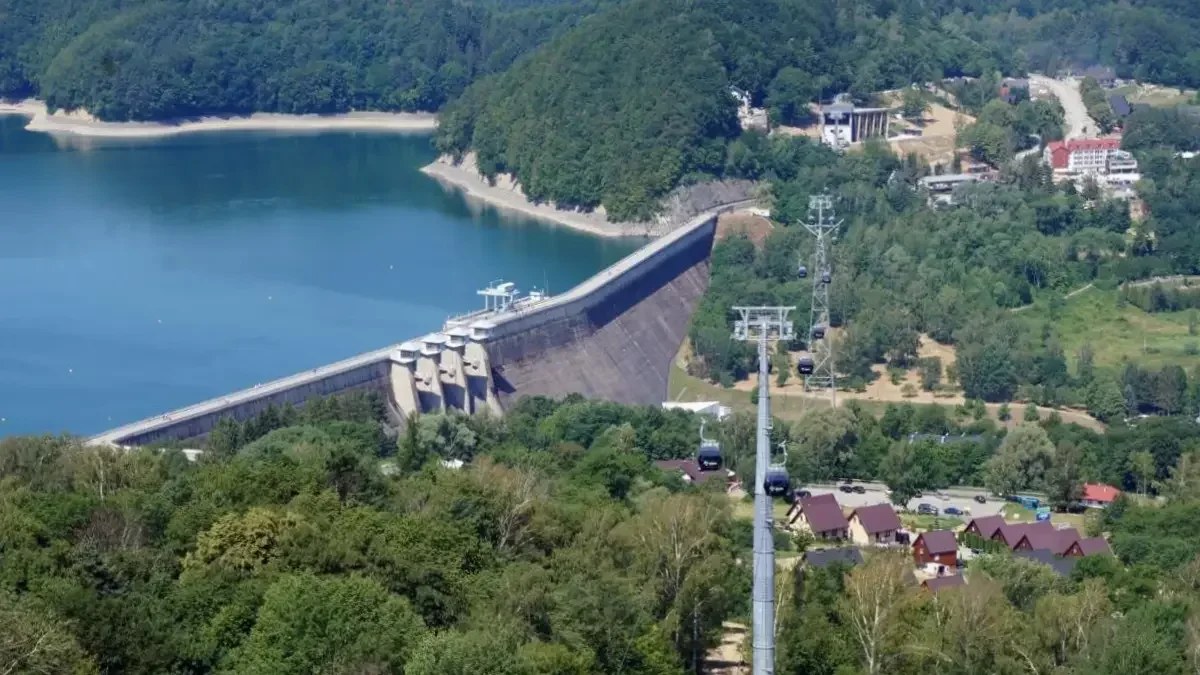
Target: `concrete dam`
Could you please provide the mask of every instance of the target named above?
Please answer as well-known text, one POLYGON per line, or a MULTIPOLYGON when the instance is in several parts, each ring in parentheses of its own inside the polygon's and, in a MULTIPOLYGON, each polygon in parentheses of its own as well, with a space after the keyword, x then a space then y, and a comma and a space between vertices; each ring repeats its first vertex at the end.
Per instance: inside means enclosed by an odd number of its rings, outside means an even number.
POLYGON ((456 410, 470 415, 485 411, 499 415, 520 397, 530 395, 560 397, 571 393, 628 404, 657 404, 667 398, 670 365, 684 339, 691 316, 708 285, 710 256, 719 213, 750 205, 742 201, 718 207, 696 217, 564 293, 546 297, 535 296, 448 320, 441 331, 113 429, 88 439, 90 443, 129 446, 204 437, 223 417, 245 422, 272 406, 303 405, 307 399, 357 390, 374 390, 383 395, 397 420, 412 414, 456 410))

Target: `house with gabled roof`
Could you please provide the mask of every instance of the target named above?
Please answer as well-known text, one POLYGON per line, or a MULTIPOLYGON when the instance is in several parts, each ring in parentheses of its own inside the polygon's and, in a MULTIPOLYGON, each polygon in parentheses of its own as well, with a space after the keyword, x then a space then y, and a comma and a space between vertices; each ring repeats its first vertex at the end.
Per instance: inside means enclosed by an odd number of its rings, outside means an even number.
POLYGON ((1003 523, 992 536, 990 540, 999 542, 1004 545, 1010 550, 1015 550, 1023 537, 1032 532, 1038 534, 1053 533, 1054 527, 1048 520, 1031 523, 1003 523))
POLYGON ((1083 487, 1083 493, 1081 497, 1080 502, 1083 506, 1093 508, 1105 508, 1111 504, 1121 494, 1120 490, 1113 486, 1105 484, 1089 483, 1085 483, 1083 487))
POLYGON ((903 527, 893 507, 888 504, 877 504, 872 506, 857 507, 851 513, 849 519, 849 530, 851 539, 860 546, 871 545, 884 545, 896 543, 896 535, 903 527))
POLYGON ((1074 528, 1054 529, 1052 526, 1049 530, 1042 528, 1028 530, 1014 546, 1012 550, 1050 550, 1054 555, 1067 556, 1083 556, 1082 552, 1078 545, 1081 538, 1078 531, 1074 528))
POLYGON ((957 568, 957 558, 958 544, 954 532, 947 530, 936 530, 921 533, 912 544, 914 563, 918 566, 930 564, 953 568, 957 568))
POLYGON ((808 551, 804 554, 804 561, 808 566, 818 568, 825 568, 835 564, 840 564, 852 567, 863 564, 863 557, 860 550, 856 547, 843 547, 842 548, 816 549, 808 551))
POLYGON ((998 515, 973 518, 967 525, 964 531, 965 533, 977 536, 984 540, 991 540, 993 536, 999 528, 1005 524, 1003 517, 998 515))
POLYGON ((833 494, 822 494, 797 500, 789 511, 789 526, 810 531, 815 538, 839 540, 848 537, 849 524, 833 494))

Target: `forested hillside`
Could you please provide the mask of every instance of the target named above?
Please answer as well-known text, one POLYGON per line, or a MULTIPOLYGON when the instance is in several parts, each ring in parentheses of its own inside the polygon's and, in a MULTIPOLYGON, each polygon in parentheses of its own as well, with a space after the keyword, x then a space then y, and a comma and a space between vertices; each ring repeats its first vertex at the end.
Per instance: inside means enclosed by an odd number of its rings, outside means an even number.
MULTIPOLYGON (((244 424, 226 422, 209 438, 197 463, 170 449, 117 450, 84 446, 68 437, 6 438, 0 444, 0 666, 8 673, 302 675, 678 675, 711 672, 702 661, 728 621, 749 622, 751 526, 720 481, 698 488, 654 468, 650 460, 694 453, 698 421, 688 413, 581 400, 525 399, 503 418, 422 415, 395 439, 383 433, 381 400, 355 395, 308 402, 302 411, 273 409, 244 424)), ((866 549, 866 564, 856 569, 781 566, 777 579, 778 671, 782 674, 896 675, 1054 672, 1063 675, 1181 675, 1196 653, 1200 535, 1196 426, 1164 419, 1106 437, 1048 419, 1005 433, 975 411, 893 406, 880 419, 852 404, 844 408, 815 410, 795 424, 776 421, 771 434, 790 443, 789 468, 797 484, 849 475, 886 480, 899 495, 959 482, 1046 489, 1052 504, 1076 498, 1083 479, 1130 480, 1161 492, 1166 506, 1139 505, 1122 499, 1090 527, 1109 534, 1116 555, 1084 558, 1069 577, 1001 552, 969 561, 967 587, 930 594, 915 585, 909 552, 866 549), (975 432, 981 440, 947 444, 907 439, 917 433, 975 432)), ((753 475, 754 417, 739 413, 716 427, 728 462, 742 477, 753 475)), ((778 531, 777 547, 786 559, 812 539, 778 531)))
POLYGON ((811 3, 783 0, 749 3, 726 0, 633 0, 590 20, 498 78, 477 85, 443 117, 437 143, 442 151, 458 154, 474 149, 483 173, 512 172, 530 197, 585 209, 603 205, 615 219, 645 217, 653 210, 656 199, 680 182, 723 173, 728 142, 739 133, 734 100, 727 94, 730 83, 748 91, 760 102, 769 97, 775 105, 813 100, 819 92, 849 90, 865 95, 882 89, 964 72, 975 74, 1000 66, 1001 52, 991 54, 973 42, 944 30, 927 17, 900 24, 826 0, 811 3))
POLYGON ((601 404, 529 405, 503 423, 487 418, 424 417, 397 441, 383 436, 378 403, 368 397, 312 401, 302 414, 279 410, 245 425, 224 425, 195 465, 175 451, 87 448, 67 438, 6 438, 0 444, 0 668, 6 673, 219 673, 456 675, 624 673, 654 675, 682 673, 716 636, 722 619, 748 604, 747 566, 733 564, 750 539, 730 521, 730 503, 723 493, 699 494, 651 467, 650 456, 692 452, 696 427, 690 415, 601 404), (442 468, 439 459, 467 460, 462 470, 442 468))
POLYGON ((291 113, 326 113, 359 110, 433 111, 460 94, 468 84, 484 74, 501 71, 546 40, 578 22, 579 18, 610 4, 608 0, 498 0, 471 2, 428 0, 391 3, 370 0, 278 2, 204 2, 193 0, 148 0, 141 2, 58 0, 3 0, 0 4, 0 97, 38 96, 54 107, 83 108, 106 120, 159 119, 211 114, 244 114, 256 111, 291 113))
POLYGON ((1111 62, 1123 76, 1135 76, 1166 84, 1200 84, 1200 24, 1194 8, 1164 1, 1134 8, 1124 3, 1080 3, 1067 0, 1028 3, 944 2, 917 3, 772 0, 747 4, 730 0, 632 0, 592 19, 499 77, 476 85, 444 116, 437 144, 446 153, 478 152, 480 168, 489 176, 503 171, 516 175, 530 196, 570 207, 604 207, 617 219, 646 217, 659 197, 679 183, 724 174, 727 143, 738 134, 733 101, 724 93, 730 84, 743 89, 782 120, 820 96, 848 91, 861 100, 881 90, 957 75, 1023 74, 1031 69, 1053 72, 1059 68, 1111 62))

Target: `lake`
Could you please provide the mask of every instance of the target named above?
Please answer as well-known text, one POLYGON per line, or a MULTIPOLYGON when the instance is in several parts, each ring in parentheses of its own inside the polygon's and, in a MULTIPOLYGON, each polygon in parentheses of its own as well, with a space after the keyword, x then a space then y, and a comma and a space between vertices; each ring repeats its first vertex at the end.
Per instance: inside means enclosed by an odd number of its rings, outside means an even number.
POLYGON ((23 131, 24 118, 0 115, 0 419, 0 435, 64 432, 88 434, 438 330, 446 317, 483 306, 475 291, 498 279, 514 281, 523 292, 534 287, 560 293, 634 250, 639 240, 606 240, 484 207, 446 189, 417 170, 436 157, 427 136, 337 132, 320 134, 208 133, 145 141, 59 138, 23 131))

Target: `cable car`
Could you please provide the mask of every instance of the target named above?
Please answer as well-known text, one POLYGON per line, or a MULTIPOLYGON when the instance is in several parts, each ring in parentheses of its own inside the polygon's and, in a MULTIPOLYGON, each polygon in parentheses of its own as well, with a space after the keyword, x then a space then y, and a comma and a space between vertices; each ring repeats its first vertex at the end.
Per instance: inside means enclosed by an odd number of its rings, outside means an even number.
POLYGON ((790 480, 786 468, 782 465, 772 465, 768 467, 764 483, 764 490, 770 497, 781 497, 788 494, 790 486, 790 480))
POLYGON ((831 273, 827 270, 822 273, 822 283, 827 284, 831 284, 831 273))
POLYGON ((798 370, 801 375, 811 375, 814 371, 815 364, 812 358, 808 356, 801 356, 798 361, 798 370))
POLYGON ((818 340, 825 338, 825 327, 819 324, 813 326, 811 333, 813 339, 818 340))
POLYGON ((768 496, 775 497, 786 497, 790 492, 790 480, 786 468, 787 451, 786 441, 781 441, 780 446, 783 457, 783 462, 769 464, 765 474, 763 489, 768 496))
POLYGON ((720 445, 717 441, 705 438, 703 433, 706 420, 702 420, 700 433, 701 439, 701 443, 697 455, 697 463, 701 471, 713 471, 721 468, 723 461, 720 445))
POLYGON ((800 264, 797 273, 799 278, 803 279, 808 276, 808 272, 807 268, 804 264, 800 264))

